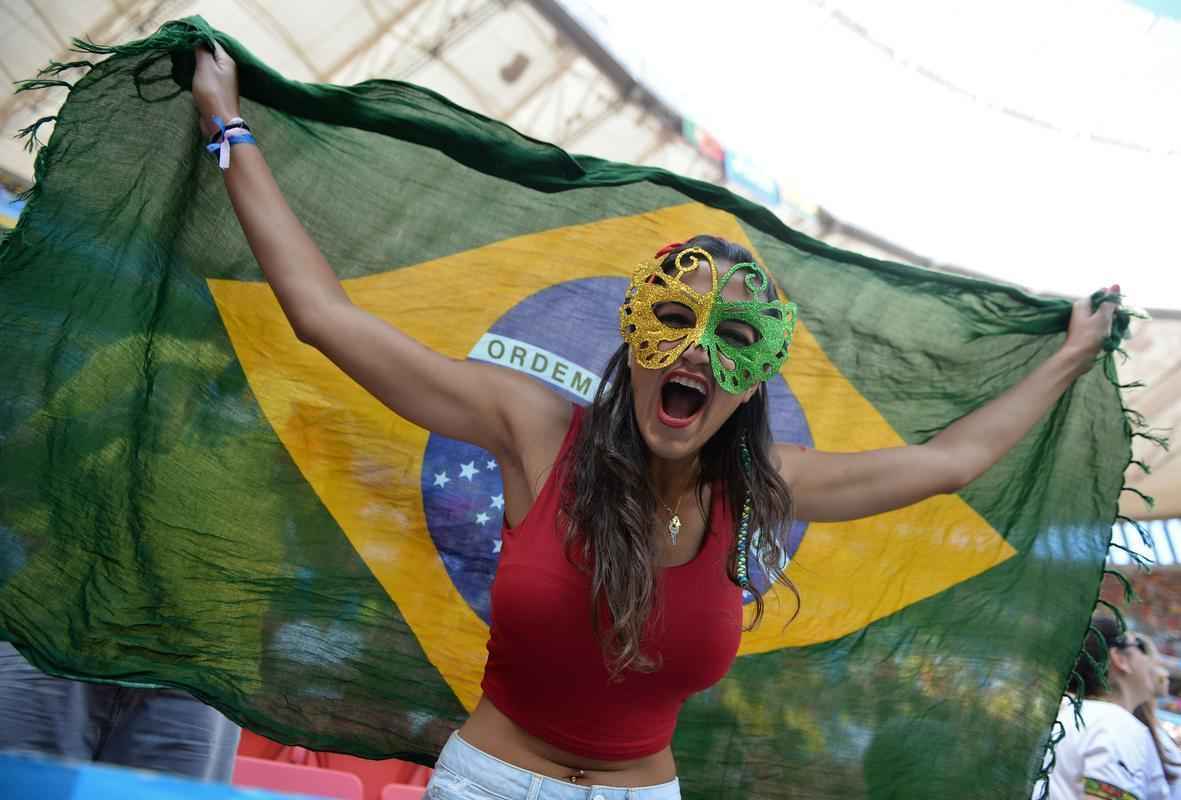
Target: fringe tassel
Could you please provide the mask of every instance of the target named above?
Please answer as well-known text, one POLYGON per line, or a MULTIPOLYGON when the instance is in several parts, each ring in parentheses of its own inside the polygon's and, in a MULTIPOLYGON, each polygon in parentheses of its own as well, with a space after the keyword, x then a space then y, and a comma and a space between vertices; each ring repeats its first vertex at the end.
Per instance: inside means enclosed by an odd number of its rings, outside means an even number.
MULTIPOLYGON (((1151 548, 1152 544, 1152 537, 1148 530, 1138 521, 1121 514, 1116 517, 1120 521, 1135 528, 1140 535, 1141 539, 1146 546, 1151 548)), ((1142 493, 1136 492, 1142 496, 1142 493)))
POLYGON ((68 90, 73 89, 73 84, 67 81, 59 79, 41 78, 35 78, 16 82, 16 93, 56 87, 63 87, 68 90))
POLYGON ((1147 429, 1132 432, 1132 438, 1143 438, 1152 442, 1163 449, 1169 451, 1170 441, 1167 436, 1154 432, 1159 429, 1147 429))
POLYGON ((1056 764, 1056 747, 1066 735, 1065 727, 1059 720, 1055 720, 1044 749, 1043 765, 1037 776, 1037 781, 1042 781, 1041 789, 1035 800, 1048 800, 1049 792, 1049 777, 1056 764))
POLYGON ((1155 507, 1155 498, 1133 487, 1125 485, 1120 492, 1130 492, 1140 496, 1150 510, 1155 507))
POLYGON ((1134 465, 1140 468, 1145 475, 1149 475, 1153 473, 1150 466, 1144 462, 1136 459, 1132 459, 1129 463, 1129 465, 1134 465))
MULTIPOLYGON (((1127 628, 1126 621, 1120 608, 1114 604, 1101 598, 1097 602, 1097 606, 1102 605, 1109 609, 1115 617, 1121 632, 1126 631, 1127 628)), ((1092 629, 1097 631, 1097 629, 1092 629)))
POLYGON ((1150 572, 1153 562, 1149 561, 1141 555, 1125 546, 1112 541, 1109 545, 1109 549, 1114 549, 1124 552, 1136 565, 1140 569, 1145 572, 1150 572))
POLYGON ((37 73, 38 77, 46 75, 57 75, 64 71, 72 69, 91 69, 95 66, 94 62, 87 60, 78 60, 80 61, 62 62, 52 61, 44 68, 37 73))
MULTIPOLYGON (((1095 670, 1104 691, 1110 691, 1110 685, 1107 680, 1108 664, 1106 657, 1101 661, 1096 661, 1084 647, 1080 652, 1095 670)), ((1127 629, 1121 612, 1109 603, 1099 600, 1097 604, 1102 603, 1115 611, 1116 615, 1117 627, 1121 635, 1127 629)), ((1093 625, 1088 625, 1088 637, 1092 633, 1097 636, 1101 644, 1101 651, 1106 652, 1108 644, 1103 633, 1093 625)), ((1082 723, 1081 710, 1081 696, 1079 696, 1076 711, 1076 724, 1082 723)))
POLYGON ((1127 407, 1123 407, 1122 410, 1127 420, 1131 423, 1134 428, 1139 429, 1147 426, 1147 421, 1143 414, 1136 410, 1127 407))
POLYGON ((56 115, 52 115, 39 118, 28 126, 19 130, 15 138, 20 139, 26 139, 23 146, 26 152, 31 152, 44 144, 37 137, 38 129, 44 124, 57 121, 56 115))
POLYGON ((169 21, 163 25, 152 35, 144 39, 117 45, 102 45, 89 40, 74 39, 72 47, 75 51, 104 56, 116 55, 127 56, 149 53, 163 53, 186 49, 191 49, 199 45, 204 45, 211 48, 214 41, 212 30, 199 17, 169 21))
MULTIPOLYGON (((51 146, 47 145, 39 149, 34 160, 33 178, 33 182, 30 188, 19 194, 18 199, 26 202, 30 201, 36 196, 39 186, 48 164, 48 155, 51 146)), ((16 228, 13 229, 13 233, 21 229, 21 222, 24 218, 23 214, 18 219, 16 228)))
MULTIPOLYGON (((163 56, 181 50, 191 50, 198 46, 212 47, 215 37, 212 29, 199 16, 165 23, 157 32, 142 40, 116 45, 104 45, 78 38, 72 40, 72 49, 77 52, 103 56, 130 56, 153 53, 163 56)), ((41 125, 56 120, 54 116, 41 118, 18 132, 18 137, 26 139, 24 147, 30 151, 37 150, 31 187, 17 196, 20 200, 31 201, 36 197, 51 156, 52 142, 43 144, 36 136, 41 125)), ((39 71, 37 78, 16 82, 16 93, 59 87, 71 91, 75 85, 56 76, 72 69, 88 70, 96 67, 96 61, 82 59, 68 62, 52 61, 39 71)), ((22 235, 24 214, 15 227, 5 235, 5 239, 22 235)))
POLYGON ((1122 584, 1124 602, 1128 604, 1136 602, 1138 598, 1130 581, 1125 575, 1117 570, 1105 569, 1103 574, 1105 577, 1109 575, 1115 577, 1122 584))
POLYGON ((1134 494, 1140 495, 1140 499, 1144 501, 1144 505, 1148 506, 1149 510, 1156 508, 1156 497, 1149 494, 1145 494, 1135 487, 1124 484, 1124 487, 1120 491, 1121 493, 1126 492, 1130 492, 1134 494))
POLYGON ((1076 729, 1080 728, 1085 724, 1082 715, 1082 703, 1084 682, 1080 673, 1072 669, 1070 678, 1068 681, 1068 696, 1072 706, 1072 710, 1076 729))

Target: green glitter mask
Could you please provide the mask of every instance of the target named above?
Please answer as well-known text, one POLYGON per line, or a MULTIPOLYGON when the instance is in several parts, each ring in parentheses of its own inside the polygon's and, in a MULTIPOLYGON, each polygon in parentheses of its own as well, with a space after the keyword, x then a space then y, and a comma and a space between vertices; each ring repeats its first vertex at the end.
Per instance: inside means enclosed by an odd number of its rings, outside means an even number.
POLYGON ((670 272, 666 273, 660 259, 643 263, 635 269, 619 314, 621 335, 628 344, 635 361, 647 369, 662 369, 675 363, 686 349, 695 344, 707 351, 716 383, 730 394, 740 394, 777 373, 787 358, 797 314, 797 306, 791 302, 724 299, 723 290, 740 272, 746 288, 753 297, 764 296, 771 284, 763 268, 752 262, 736 263, 720 279, 711 255, 701 248, 689 248, 675 255, 670 272), (681 279, 699 268, 703 263, 710 269, 711 290, 703 295, 681 279))

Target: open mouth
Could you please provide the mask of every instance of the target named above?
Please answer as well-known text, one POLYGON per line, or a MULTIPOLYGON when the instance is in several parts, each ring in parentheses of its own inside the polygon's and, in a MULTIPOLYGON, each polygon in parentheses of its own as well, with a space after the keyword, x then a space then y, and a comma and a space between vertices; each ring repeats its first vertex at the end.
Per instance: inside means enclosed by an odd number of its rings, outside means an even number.
POLYGON ((691 423, 703 410, 708 400, 708 386, 700 376, 677 370, 667 375, 660 391, 660 418, 663 423, 672 427, 684 427, 691 423))

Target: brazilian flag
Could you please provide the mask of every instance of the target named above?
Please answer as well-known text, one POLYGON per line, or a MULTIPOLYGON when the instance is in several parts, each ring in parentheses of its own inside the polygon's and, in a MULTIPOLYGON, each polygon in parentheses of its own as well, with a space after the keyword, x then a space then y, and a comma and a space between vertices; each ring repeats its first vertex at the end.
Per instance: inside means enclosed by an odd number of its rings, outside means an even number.
MULTIPOLYGON (((917 443, 1014 384, 1062 343, 1070 306, 1002 285, 880 261, 832 248, 786 227, 768 211, 714 186, 663 171, 567 154, 410 84, 376 80, 349 87, 292 83, 196 18, 119 48, 80 45, 101 56, 74 85, 36 164, 36 189, 0 256, 0 632, 43 671, 94 681, 183 687, 253 730, 282 741, 368 756, 429 760, 478 699, 504 496, 496 462, 488 453, 415 427, 389 411, 294 335, 248 249, 213 161, 204 153, 190 92, 194 47, 216 35, 239 64, 243 109, 284 192, 356 303, 447 356, 482 360, 528 374, 579 404, 590 401, 617 338, 617 311, 631 269, 665 243, 711 232, 748 246, 801 311, 790 360, 769 385, 777 440, 844 452, 917 443)), ((673 745, 687 798, 950 798, 1027 796, 1100 585, 1131 435, 1108 353, 1007 457, 964 491, 852 523, 795 525, 788 572, 801 597, 773 590, 762 625, 745 635, 730 675, 684 707, 673 745)))

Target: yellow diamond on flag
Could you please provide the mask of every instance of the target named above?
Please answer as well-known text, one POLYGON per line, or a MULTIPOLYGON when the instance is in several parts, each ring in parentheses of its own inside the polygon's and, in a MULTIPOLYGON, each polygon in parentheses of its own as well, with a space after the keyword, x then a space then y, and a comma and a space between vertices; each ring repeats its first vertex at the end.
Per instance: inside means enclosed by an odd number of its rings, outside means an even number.
MULTIPOLYGON (((429 434, 392 413, 317 352, 297 340, 266 284, 211 279, 209 285, 240 362, 267 419, 316 493, 413 629, 425 653, 468 710, 479 698, 488 627, 457 586, 430 534, 423 498, 423 469, 429 434)), ((447 357, 464 358, 479 352, 502 353, 504 363, 588 398, 594 364, 566 364, 542 343, 487 337, 496 322, 529 297, 562 283, 600 278, 623 278, 662 244, 709 232, 743 244, 759 255, 736 220, 729 214, 696 203, 516 237, 386 273, 342 281, 352 301, 447 357)), ((901 510, 852 522, 809 525, 787 572, 803 599, 798 611, 793 594, 778 588, 767 595, 767 614, 758 628, 743 635, 740 656, 812 644, 840 637, 990 569, 1016 553, 1003 537, 958 496, 940 496, 901 510)), ((798 402, 815 447, 833 452, 899 447, 904 441, 838 370, 801 319, 782 376, 798 402)), ((579 337, 579 327, 557 319, 549 336, 579 337)), ((466 467, 468 478, 480 468, 474 461, 466 467)), ((441 475, 439 483, 463 478, 441 475)))

